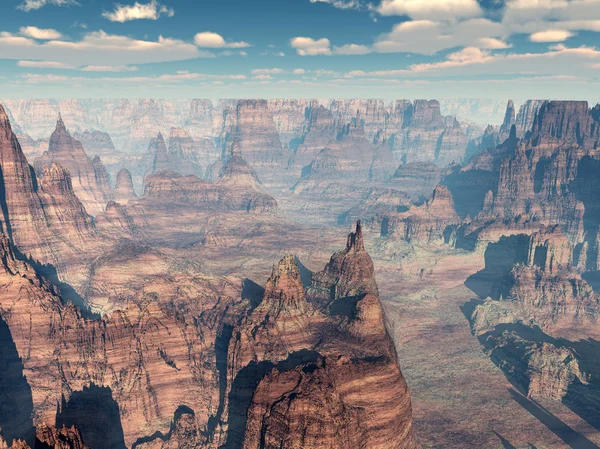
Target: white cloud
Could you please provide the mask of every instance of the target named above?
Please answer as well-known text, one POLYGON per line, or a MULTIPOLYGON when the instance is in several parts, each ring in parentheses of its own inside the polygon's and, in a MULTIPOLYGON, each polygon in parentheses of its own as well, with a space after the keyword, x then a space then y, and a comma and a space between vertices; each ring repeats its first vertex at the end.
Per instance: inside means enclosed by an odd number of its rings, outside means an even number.
POLYGON ((301 75, 305 73, 305 69, 299 68, 295 69, 294 69, 292 73, 296 75, 301 75))
POLYGON ((370 47, 365 45, 351 44, 347 44, 339 47, 335 46, 333 50, 334 54, 343 55, 363 55, 371 53, 372 51, 370 47))
POLYGON ((40 43, 32 39, 14 35, 6 32, 0 32, 0 59, 54 61, 76 66, 122 66, 184 60, 202 57, 216 57, 213 53, 201 51, 194 45, 180 40, 159 36, 157 41, 135 39, 125 36, 111 35, 101 30, 100 31, 88 33, 80 41, 51 40, 40 43))
POLYGON ((36 39, 42 40, 46 40, 59 39, 62 37, 61 33, 53 29, 42 29, 32 26, 25 27, 20 27, 20 34, 24 36, 36 39))
POLYGON ((317 40, 307 37, 296 37, 291 40, 290 44, 292 48, 296 49, 298 55, 303 56, 326 55, 331 55, 330 41, 326 38, 322 38, 317 40))
POLYGON ((228 42, 220 35, 216 33, 212 32, 202 32, 195 35, 194 39, 194 43, 199 47, 204 48, 234 48, 232 49, 246 48, 252 46, 248 43, 243 41, 239 42, 228 42))
POLYGON ((52 61, 34 61, 22 60, 17 63, 18 67, 27 68, 33 68, 56 69, 73 69, 74 67, 70 65, 64 63, 52 61))
POLYGON ((174 10, 158 3, 156 0, 152 0, 149 4, 142 4, 137 2, 133 5, 123 5, 117 4, 113 12, 105 12, 101 15, 110 21, 123 23, 127 21, 144 19, 151 20, 158 20, 160 16, 174 17, 174 10))
POLYGON ((462 18, 480 17, 484 13, 476 0, 438 0, 434 1, 430 0, 383 0, 377 11, 384 16, 401 16, 406 15, 413 19, 446 20, 462 18))
POLYGON ((324 3, 329 4, 334 7, 340 9, 357 9, 361 8, 365 5, 358 0, 310 0, 311 3, 324 3))
POLYGON ((283 69, 279 68, 265 68, 263 69, 256 69, 252 70, 252 75, 256 76, 259 75, 264 75, 283 74, 287 72, 283 69))
POLYGON ((27 12, 39 9, 47 5, 60 6, 80 6, 75 0, 24 0, 17 8, 27 12))
POLYGON ((546 30, 534 33, 530 35, 530 40, 533 42, 562 42, 568 39, 573 36, 572 32, 565 30, 546 30))
POLYGON ((394 26, 391 32, 380 36, 373 46, 374 51, 385 53, 402 52, 408 52, 426 54, 434 54, 441 50, 462 47, 476 46, 482 48, 505 48, 509 46, 501 39, 505 33, 503 26, 499 23, 483 18, 477 18, 458 22, 442 22, 426 20, 407 21, 394 26))
POLYGON ((139 70, 134 66, 115 66, 105 65, 101 66, 97 65, 87 65, 89 66, 82 67, 80 71, 89 72, 124 72, 128 71, 130 72, 139 70))

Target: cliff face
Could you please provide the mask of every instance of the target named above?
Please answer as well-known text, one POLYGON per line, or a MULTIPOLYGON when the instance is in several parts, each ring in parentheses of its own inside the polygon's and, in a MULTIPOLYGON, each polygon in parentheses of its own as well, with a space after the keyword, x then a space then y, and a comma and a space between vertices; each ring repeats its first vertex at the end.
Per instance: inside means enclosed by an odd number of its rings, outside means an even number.
MULTIPOLYGON (((415 448, 409 392, 398 365, 395 350, 386 330, 374 280, 372 262, 364 247, 360 225, 349 237, 346 249, 334 255, 308 296, 305 290, 294 257, 286 257, 274 268, 259 305, 240 298, 242 289, 237 280, 148 273, 143 287, 117 309, 96 320, 86 319, 75 305, 65 302, 55 289, 27 263, 17 259, 7 238, 0 237, 0 318, 10 332, 8 338, 26 381, 22 394, 29 398, 30 408, 16 418, 39 428, 37 438, 49 447, 83 449, 139 447, 144 448, 195 447, 270 447, 345 448, 350 447, 395 448, 415 448)), ((113 257, 127 258, 133 247, 116 250, 113 257)), ((15 439, 25 437, 16 426, 15 439)))
POLYGON ((438 244, 449 243, 449 231, 456 225, 462 222, 455 209, 452 195, 447 187, 438 185, 429 199, 424 203, 418 206, 414 205, 406 210, 389 212, 381 218, 381 227, 383 235, 390 235, 404 240, 430 244, 438 244))
POLYGON ((215 156, 215 147, 213 141, 202 139, 197 142, 182 128, 171 128, 169 139, 168 154, 168 165, 170 169, 184 175, 194 175, 202 178, 204 172, 204 168, 215 156))
POLYGON ((126 169, 121 169, 117 174, 116 182, 114 190, 114 197, 115 201, 126 205, 128 201, 133 199, 137 197, 134 191, 133 183, 131 173, 126 169))
POLYGON ((220 171, 218 179, 214 182, 204 181, 192 175, 184 176, 172 171, 162 171, 146 177, 146 185, 142 199, 149 207, 160 206, 201 207, 206 207, 224 210, 244 210, 248 212, 272 212, 277 210, 277 201, 271 196, 262 192, 261 183, 255 172, 241 155, 240 149, 236 146, 234 151, 220 171))
POLYGON ((291 183, 285 170, 289 157, 288 151, 283 149, 272 115, 265 100, 239 100, 236 105, 235 116, 231 129, 227 131, 224 147, 226 155, 230 153, 234 144, 239 146, 249 164, 255 169, 263 182, 268 185, 281 186, 291 183))
POLYGON ((69 271, 69 258, 76 258, 82 255, 82 250, 92 248, 98 243, 93 222, 74 192, 71 178, 66 169, 55 164, 43 168, 39 182, 33 169, 28 163, 13 132, 4 110, 0 106, 0 160, 4 187, 1 199, 4 231, 21 252, 27 255, 31 255, 41 262, 54 264, 62 276, 69 271))
POLYGON ((262 303, 234 331, 229 353, 235 369, 231 372, 231 388, 229 397, 227 445, 243 440, 243 448, 277 447, 332 448, 360 447, 381 448, 416 448, 413 434, 409 393, 397 364, 394 350, 384 324, 370 258, 364 248, 361 228, 358 223, 356 232, 349 235, 347 248, 333 257, 323 272, 315 274, 313 285, 306 296, 295 260, 289 256, 280 261, 267 283, 262 303), (243 405, 241 410, 233 407, 243 405))
POLYGON ((94 158, 93 162, 85 152, 81 143, 73 138, 66 129, 63 121, 60 117, 50 140, 48 150, 39 158, 34 161, 34 166, 37 174, 42 175, 45 166, 49 166, 55 163, 65 168, 71 176, 74 191, 89 212, 94 215, 101 213, 106 203, 112 199, 112 191, 108 182, 108 175, 99 158, 94 158))

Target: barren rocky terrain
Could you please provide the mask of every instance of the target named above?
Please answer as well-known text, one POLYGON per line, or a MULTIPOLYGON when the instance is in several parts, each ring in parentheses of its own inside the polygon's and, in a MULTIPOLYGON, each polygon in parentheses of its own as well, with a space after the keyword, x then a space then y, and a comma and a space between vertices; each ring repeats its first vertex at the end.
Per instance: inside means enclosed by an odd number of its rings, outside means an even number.
POLYGON ((435 100, 356 100, 199 100, 171 102, 155 100, 9 100, 0 111, 1 224, 0 309, 0 447, 143 448, 560 448, 590 449, 600 446, 599 331, 600 296, 598 292, 600 207, 597 172, 600 156, 600 109, 584 102, 530 101, 518 106, 509 100, 502 115, 488 103, 489 117, 504 117, 502 122, 481 127, 441 111, 467 112, 470 103, 441 104, 435 100))

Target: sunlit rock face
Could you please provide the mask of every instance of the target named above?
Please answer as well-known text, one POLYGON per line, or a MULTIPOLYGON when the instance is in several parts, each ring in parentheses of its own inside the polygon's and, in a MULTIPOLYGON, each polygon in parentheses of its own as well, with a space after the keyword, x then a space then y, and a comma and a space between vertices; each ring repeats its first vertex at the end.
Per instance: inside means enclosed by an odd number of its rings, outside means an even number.
POLYGON ((69 172, 73 183, 73 190, 91 215, 95 215, 102 212, 104 205, 112 199, 112 190, 108 180, 108 175, 101 161, 97 156, 92 161, 87 155, 81 143, 73 138, 67 130, 61 117, 59 118, 55 130, 51 136, 48 149, 42 156, 34 161, 35 172, 40 176, 43 172, 45 167, 54 164, 59 164, 69 172))

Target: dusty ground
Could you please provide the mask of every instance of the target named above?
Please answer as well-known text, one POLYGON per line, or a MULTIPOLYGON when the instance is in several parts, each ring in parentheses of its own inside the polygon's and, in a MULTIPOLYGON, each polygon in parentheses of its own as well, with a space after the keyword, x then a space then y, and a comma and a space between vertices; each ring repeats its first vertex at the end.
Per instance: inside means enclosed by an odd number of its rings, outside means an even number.
POLYGON ((424 250, 409 251, 405 245, 390 245, 401 248, 396 252, 386 245, 370 241, 379 251, 373 252, 380 290, 390 327, 396 343, 403 372, 411 389, 416 432, 422 448, 559 448, 592 449, 600 447, 600 433, 560 403, 551 401, 536 404, 523 397, 483 352, 478 341, 471 333, 468 321, 461 310, 464 303, 475 296, 463 283, 472 274, 483 268, 483 257, 449 250, 432 251, 424 250), (404 261, 397 256, 402 252, 410 254, 404 261))

